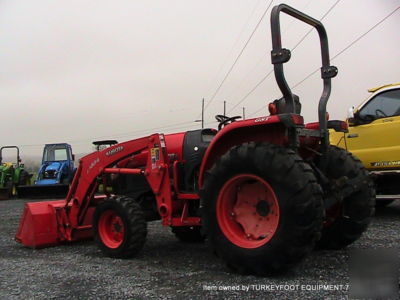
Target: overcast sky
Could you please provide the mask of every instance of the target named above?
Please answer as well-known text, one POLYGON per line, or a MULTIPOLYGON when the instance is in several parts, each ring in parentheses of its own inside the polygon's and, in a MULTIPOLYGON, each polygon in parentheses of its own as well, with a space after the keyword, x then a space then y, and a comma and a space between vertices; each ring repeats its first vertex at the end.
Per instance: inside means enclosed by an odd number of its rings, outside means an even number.
MULTIPOLYGON (((71 142, 75 153, 91 152, 91 141, 112 138, 123 141, 155 132, 171 132, 200 127, 194 121, 199 118, 202 97, 209 100, 224 77, 271 0, 133 1, 36 0, 32 1, 0 0, 0 57, 1 145, 20 144, 23 154, 39 154, 44 143, 71 142)), ((349 107, 358 104, 368 96, 367 88, 400 81, 400 9, 331 63, 339 68, 339 75, 333 79, 332 94, 328 107, 332 119, 345 118, 349 107)), ((247 116, 265 115, 266 109, 253 115, 258 110, 280 96, 272 73, 245 101, 230 111, 272 68, 270 61, 271 40, 268 12, 237 64, 206 111, 206 121, 213 127, 214 114, 222 113, 224 99, 230 115, 240 115, 244 105, 247 116)), ((335 55, 400 5, 400 0, 341 0, 323 20, 328 32, 331 56, 335 55)), ((292 59, 286 66, 287 78, 290 85, 297 83, 320 65, 319 45, 316 32, 312 32, 292 54, 292 59)), ((318 72, 293 91, 300 96, 303 106, 303 114, 307 121, 317 120, 317 104, 322 88, 322 81, 318 72)), ((282 16, 283 47, 291 49, 304 35, 310 27, 282 16)), ((284 2, 319 19, 338 1, 293 0, 284 2)))

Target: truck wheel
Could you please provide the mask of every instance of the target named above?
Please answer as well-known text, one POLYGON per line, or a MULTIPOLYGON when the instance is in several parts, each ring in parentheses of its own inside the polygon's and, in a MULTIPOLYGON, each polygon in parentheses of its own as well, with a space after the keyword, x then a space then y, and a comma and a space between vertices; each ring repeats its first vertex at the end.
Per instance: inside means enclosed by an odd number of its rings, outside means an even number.
MULTIPOLYGON (((334 181, 346 177, 349 179, 357 178, 362 182, 366 183, 365 187, 344 198, 342 204, 338 204, 326 212, 326 220, 324 223, 321 240, 318 243, 316 247, 326 249, 340 249, 352 243, 361 237, 362 233, 366 230, 370 222, 374 212, 375 200, 375 192, 373 183, 368 174, 361 161, 345 150, 334 146, 329 146, 327 154, 327 159, 324 174, 329 180, 334 181)), ((337 194, 341 190, 335 190, 337 194)))
POLYGON ((204 186, 201 192, 201 196, 203 207, 203 219, 206 236, 217 256, 221 257, 233 271, 246 274, 264 275, 283 272, 299 261, 312 250, 316 242, 319 238, 323 219, 322 192, 311 168, 292 150, 266 143, 246 143, 233 148, 220 158, 206 175, 204 186))
POLYGON ((95 240, 102 252, 109 257, 126 258, 135 256, 143 247, 147 233, 147 225, 144 214, 139 204, 132 199, 124 196, 112 198, 99 204, 96 208, 93 219, 93 227, 95 236, 95 240))
POLYGON ((180 241, 190 243, 202 242, 205 240, 205 236, 203 235, 201 231, 201 227, 197 226, 192 226, 194 227, 172 227, 172 232, 180 241))

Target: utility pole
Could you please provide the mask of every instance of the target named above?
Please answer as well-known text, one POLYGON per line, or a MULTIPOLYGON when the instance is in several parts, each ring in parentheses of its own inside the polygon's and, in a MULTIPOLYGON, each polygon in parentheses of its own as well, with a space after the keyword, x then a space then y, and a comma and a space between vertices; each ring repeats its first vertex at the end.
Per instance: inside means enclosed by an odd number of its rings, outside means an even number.
POLYGON ((202 98, 202 109, 201 124, 203 130, 204 127, 204 98, 202 98))
POLYGON ((226 101, 223 101, 223 115, 226 116, 226 101))
POLYGON ((201 119, 197 119, 193 121, 196 122, 201 122, 201 127, 203 130, 204 126, 204 107, 205 101, 203 97, 202 99, 202 104, 201 115, 201 119))
POLYGON ((245 107, 243 107, 242 110, 243 120, 245 120, 245 107))

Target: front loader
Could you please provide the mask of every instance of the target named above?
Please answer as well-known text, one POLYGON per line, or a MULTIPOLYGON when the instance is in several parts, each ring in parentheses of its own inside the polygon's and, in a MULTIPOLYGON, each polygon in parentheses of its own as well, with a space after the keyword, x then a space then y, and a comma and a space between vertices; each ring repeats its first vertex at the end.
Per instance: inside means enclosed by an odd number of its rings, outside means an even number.
POLYGON ((180 241, 190 242, 208 240, 215 253, 232 269, 238 272, 265 275, 285 271, 303 259, 314 247, 336 249, 343 248, 358 239, 366 229, 373 213, 375 195, 372 183, 359 160, 344 150, 329 145, 329 128, 347 130, 341 121, 327 121, 326 107, 331 89, 331 78, 337 75, 337 69, 329 64, 328 40, 325 29, 320 22, 286 5, 274 6, 271 15, 272 47, 271 57, 277 82, 284 97, 269 104, 270 115, 239 121, 234 117, 218 116, 219 129, 202 129, 165 135, 157 134, 113 145, 82 158, 65 200, 30 203, 26 204, 16 237, 17 241, 28 247, 39 248, 85 239, 93 238, 106 256, 122 258, 135 256, 143 247, 147 232, 147 222, 160 219, 162 225, 169 226, 180 241), (315 27, 321 41, 323 90, 318 107, 318 122, 304 124, 299 98, 292 93, 285 79, 283 66, 290 58, 290 51, 282 48, 279 17, 282 12, 315 27), (103 194, 97 193, 100 184, 112 187, 112 193, 106 187, 103 194))
POLYGON ((74 163, 74 156, 72 153, 72 146, 66 143, 55 143, 51 144, 46 144, 43 150, 42 162, 33 185, 21 185, 17 187, 18 195, 19 198, 45 198, 49 199, 54 198, 65 198, 68 192, 69 185, 72 180, 75 168, 74 163))

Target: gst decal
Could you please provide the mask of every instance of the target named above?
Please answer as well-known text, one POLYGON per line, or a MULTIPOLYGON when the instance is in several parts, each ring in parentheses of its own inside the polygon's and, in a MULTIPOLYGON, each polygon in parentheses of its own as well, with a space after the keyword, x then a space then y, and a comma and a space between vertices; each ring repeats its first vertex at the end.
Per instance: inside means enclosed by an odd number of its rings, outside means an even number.
POLYGON ((256 123, 261 122, 268 121, 270 117, 269 116, 267 117, 262 117, 255 119, 254 123, 255 122, 256 123))

